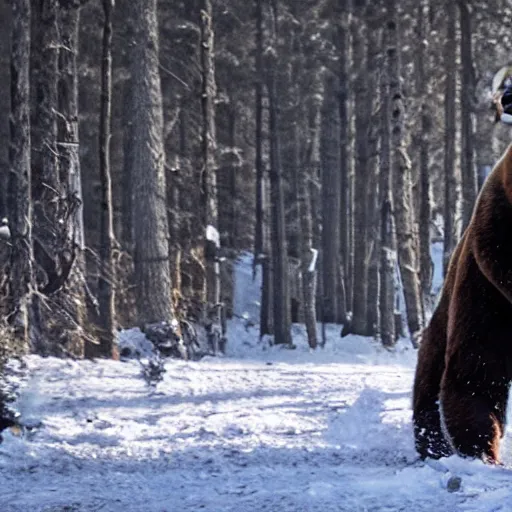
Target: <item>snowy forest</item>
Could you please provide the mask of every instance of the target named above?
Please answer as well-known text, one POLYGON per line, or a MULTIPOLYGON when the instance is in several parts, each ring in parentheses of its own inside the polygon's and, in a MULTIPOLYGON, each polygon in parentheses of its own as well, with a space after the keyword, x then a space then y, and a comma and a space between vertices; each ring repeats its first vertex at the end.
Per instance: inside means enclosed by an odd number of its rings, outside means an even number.
MULTIPOLYGON (((434 463, 417 459, 411 424, 411 390, 420 339, 436 305, 452 253, 469 225, 480 189, 511 141, 510 128, 497 120, 492 101, 494 75, 510 62, 512 2, 501 0, 0 0, 0 471, 2 512, 237 510, 329 511, 408 510, 505 510, 507 471, 453 456, 434 463)), ((504 463, 512 465, 505 434, 504 463)))

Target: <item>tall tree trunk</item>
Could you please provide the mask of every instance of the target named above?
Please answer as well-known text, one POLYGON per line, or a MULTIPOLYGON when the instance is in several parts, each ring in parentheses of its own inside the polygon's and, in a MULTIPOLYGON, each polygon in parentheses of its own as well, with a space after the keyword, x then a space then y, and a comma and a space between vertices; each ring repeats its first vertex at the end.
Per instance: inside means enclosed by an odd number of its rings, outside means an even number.
MULTIPOLYGON (((238 167, 236 163, 232 162, 229 167, 229 189, 230 191, 229 220, 226 227, 228 232, 229 245, 231 249, 237 249, 238 241, 238 222, 237 207, 238 199, 237 194, 238 190, 237 181, 237 173, 238 167)), ((234 151, 237 146, 237 142, 236 137, 238 125, 237 124, 237 113, 236 106, 233 104, 229 110, 229 140, 230 148, 234 151)))
POLYGON ((256 22, 256 65, 255 88, 255 117, 256 127, 255 142, 256 146, 255 151, 256 185, 255 189, 256 195, 255 203, 256 207, 255 232, 253 270, 255 272, 261 255, 263 251, 263 214, 265 206, 264 203, 264 184, 263 149, 262 145, 263 139, 263 94, 264 90, 263 49, 263 0, 256 0, 255 4, 256 8, 255 16, 256 22))
MULTIPOLYGON (((59 209, 61 202, 61 193, 59 180, 56 113, 58 109, 58 89, 57 84, 58 72, 59 36, 57 19, 58 13, 58 0, 32 0, 31 79, 31 86, 33 93, 32 106, 32 167, 33 227, 34 252, 42 246, 48 256, 48 260, 51 264, 60 248, 59 236, 59 209)), ((61 354, 61 348, 57 336, 49 338, 46 327, 47 321, 46 314, 53 316, 54 312, 42 305, 39 296, 35 295, 33 299, 34 325, 34 350, 41 354, 61 354)), ((46 276, 42 283, 38 283, 39 288, 58 287, 57 282, 54 287, 51 281, 53 269, 41 267, 46 276)))
POLYGON ((139 325, 162 321, 170 321, 173 315, 171 299, 171 284, 169 258, 168 225, 166 202, 166 184, 164 168, 162 96, 158 64, 159 60, 159 50, 156 0, 136 0, 132 1, 135 43, 131 49, 131 68, 133 83, 132 107, 134 130, 132 187, 137 191, 137 201, 133 201, 133 219, 134 227, 136 298, 139 325))
POLYGON ((278 130, 277 93, 275 79, 275 68, 269 72, 269 81, 270 145, 270 178, 272 213, 271 237, 272 241, 273 273, 273 309, 275 344, 291 344, 291 340, 288 285, 288 259, 285 226, 284 199, 280 159, 280 148, 278 130))
POLYGON ((184 227, 191 222, 182 207, 184 190, 184 183, 186 183, 186 178, 190 173, 190 164, 188 160, 187 149, 188 143, 186 135, 187 119, 185 111, 186 96, 182 96, 180 100, 179 121, 179 145, 178 149, 179 161, 179 167, 178 172, 172 172, 170 182, 167 183, 168 191, 168 199, 171 203, 172 213, 169 217, 171 261, 172 281, 173 287, 177 294, 174 300, 179 303, 178 298, 183 296, 182 279, 182 266, 184 258, 184 245, 190 241, 184 241, 181 235, 184 229, 190 230, 184 227))
MULTIPOLYGON (((313 248, 313 219, 311 205, 309 175, 316 176, 320 163, 319 146, 321 117, 320 104, 314 104, 312 139, 307 161, 297 162, 298 184, 298 198, 299 226, 301 253, 302 293, 304 319, 310 348, 316 349, 318 343, 316 329, 316 284, 318 248, 313 248)), ((299 151, 300 144, 299 123, 297 122, 294 129, 296 151, 299 151)))
MULTIPOLYGON (((270 335, 274 334, 274 313, 273 304, 274 298, 273 283, 274 279, 273 274, 273 251, 271 245, 271 229, 269 215, 264 213, 263 218, 263 249, 264 257, 261 264, 262 268, 261 302, 260 309, 260 338, 267 334, 270 335)), ((269 191, 270 187, 269 182, 269 178, 264 177, 263 181, 264 197, 268 198, 270 196, 269 191)))
POLYGON ((444 240, 443 263, 443 273, 446 273, 451 255, 457 242, 455 221, 456 209, 456 191, 457 183, 455 165, 456 112, 456 4, 451 0, 447 0, 446 6, 447 12, 447 24, 444 54, 445 80, 445 93, 444 106, 445 116, 444 139, 444 169, 445 183, 444 206, 444 240))
MULTIPOLYGON (((182 247, 180 233, 182 227, 183 217, 180 205, 181 185, 182 178, 186 165, 182 157, 181 140, 178 147, 174 146, 175 139, 168 134, 172 141, 167 145, 164 138, 164 146, 165 150, 169 149, 175 156, 178 162, 176 168, 166 173, 168 216, 170 244, 170 258, 171 280, 173 287, 173 305, 178 309, 179 300, 182 295, 181 266, 182 252, 182 247)), ((176 119, 174 122, 178 125, 178 139, 179 141, 184 127, 183 114, 183 97, 179 97, 179 104, 176 108, 177 112, 175 113, 176 119)), ((165 119, 165 106, 164 109, 164 124, 171 121, 165 119)), ((164 90, 163 94, 165 98, 164 90)))
POLYGON ((256 10, 255 14, 256 20, 256 63, 255 96, 256 131, 255 136, 256 198, 256 214, 253 271, 254 278, 255 276, 257 265, 261 265, 262 279, 260 314, 260 338, 265 335, 273 333, 271 313, 272 303, 272 297, 270 267, 270 248, 267 233, 267 221, 265 213, 267 209, 267 191, 263 158, 263 148, 264 138, 263 129, 264 125, 263 108, 265 72, 263 62, 263 51, 264 23, 263 0, 256 0, 255 4, 256 10))
POLYGON ((219 237, 216 165, 216 152, 217 148, 215 118, 216 83, 215 78, 214 47, 214 34, 212 22, 213 10, 211 0, 202 0, 200 10, 202 85, 202 148, 203 158, 202 181, 202 190, 204 214, 204 224, 207 231, 212 228, 211 232, 216 234, 215 240, 209 240, 207 235, 205 241, 206 269, 206 307, 208 312, 219 310, 214 306, 220 302, 220 276, 219 261, 214 252, 207 249, 208 243, 219 247, 219 237))
POLYGON ((405 116, 404 99, 402 91, 398 19, 399 19, 397 0, 388 0, 388 16, 387 25, 388 39, 387 54, 390 83, 390 95, 392 99, 391 110, 392 127, 391 134, 393 179, 394 177, 394 191, 399 267, 402 280, 407 314, 407 321, 413 346, 417 346, 418 339, 423 326, 422 309, 419 282, 417 256, 414 249, 413 233, 412 200, 411 165, 404 142, 405 136, 405 116))
MULTIPOLYGON (((269 104, 270 163, 270 178, 272 214, 271 233, 273 264, 273 313, 275 344, 292 344, 291 331, 289 288, 288 257, 285 223, 284 198, 279 135, 279 100, 277 90, 277 55, 270 55, 269 60, 267 78, 267 85, 269 104)), ((273 44, 277 46, 278 36, 278 22, 277 3, 273 2, 273 44)))
MULTIPOLYGON (((0 66, 3 71, 2 75, 3 79, 7 81, 10 79, 9 70, 10 69, 12 25, 12 10, 9 2, 4 1, 0 3, 0 66)), ((8 144, 0 145, 0 219, 8 215, 8 208, 7 199, 9 176, 9 163, 8 144)), ((10 94, 5 93, 0 95, 0 112, 4 120, 0 125, 0 140, 9 140, 9 124, 8 120, 10 109, 10 94)))
MULTIPOLYGON (((322 253, 322 188, 321 184, 322 180, 322 170, 321 145, 323 114, 322 116, 322 106, 324 94, 324 82, 323 77, 319 74, 316 78, 316 93, 314 97, 318 100, 317 113, 317 118, 315 121, 315 131, 313 136, 317 139, 315 144, 317 147, 316 151, 312 153, 312 158, 317 158, 317 160, 312 168, 312 173, 309 179, 309 195, 311 203, 312 221, 312 242, 315 248, 320 248, 322 253)), ((317 274, 316 309, 317 315, 324 325, 323 301, 324 296, 323 291, 323 266, 322 257, 318 257, 317 274)))
POLYGON ((353 288, 353 300, 351 332, 362 335, 368 334, 367 326, 368 259, 367 234, 368 224, 367 220, 368 216, 368 136, 370 116, 369 108, 365 44, 366 46, 366 34, 363 28, 363 8, 359 7, 355 12, 351 27, 354 71, 355 137, 355 170, 354 193, 354 265, 353 288))
POLYGON ((60 37, 58 95, 58 114, 57 118, 58 134, 59 173, 62 193, 66 203, 62 205, 60 218, 65 220, 60 243, 74 254, 74 262, 65 292, 59 292, 56 298, 73 323, 67 330, 66 349, 76 355, 82 356, 84 352, 83 328, 85 313, 85 264, 83 252, 85 246, 84 239, 83 204, 79 149, 78 118, 78 79, 77 64, 79 29, 80 3, 60 0, 59 33, 60 37))
POLYGON ((338 281, 340 277, 340 240, 339 236, 340 230, 339 222, 340 216, 340 195, 341 191, 340 180, 338 136, 339 130, 337 95, 338 89, 336 76, 327 71, 324 89, 324 100, 322 108, 321 141, 321 157, 322 171, 321 175, 322 191, 322 241, 323 309, 323 321, 335 323, 338 321, 338 281))
POLYGON ((114 0, 103 0, 104 23, 103 30, 101 84, 101 93, 99 139, 99 164, 101 188, 100 251, 101 270, 98 280, 99 324, 99 346, 86 345, 86 355, 90 357, 99 356, 117 358, 117 352, 115 342, 115 296, 116 274, 113 262, 114 237, 112 191, 112 184, 110 168, 111 113, 112 105, 112 18, 114 7, 114 0))
POLYGON ((339 147, 340 169, 340 225, 339 230, 340 244, 340 263, 338 313, 338 320, 345 324, 347 319, 347 310, 352 308, 349 294, 349 280, 348 273, 349 251, 349 187, 348 182, 349 168, 348 164, 349 156, 349 139, 348 135, 349 129, 348 103, 349 77, 348 69, 349 53, 349 11, 348 0, 338 0, 339 20, 337 39, 339 62, 338 84, 339 90, 339 147))
MULTIPOLYGON (((379 236, 379 137, 380 126, 378 120, 373 120, 373 113, 378 111, 379 97, 379 91, 376 87, 368 100, 372 120, 369 124, 368 135, 368 172, 369 180, 367 188, 368 198, 367 236, 368 260, 367 314, 367 324, 366 329, 368 335, 376 336, 380 327, 379 312, 379 261, 380 257, 379 236)), ((381 40, 379 22, 376 11, 369 5, 366 15, 368 24, 367 51, 367 72, 370 84, 378 84, 379 80, 378 74, 380 67, 379 56, 381 40)))
POLYGON ((134 101, 133 96, 133 88, 134 86, 133 77, 129 77, 124 83, 123 92, 123 103, 122 114, 124 130, 123 131, 123 157, 121 202, 122 222, 122 228, 121 232, 123 246, 133 257, 133 194, 132 177, 134 172, 133 165, 133 154, 135 142, 135 128, 131 109, 134 101))
MULTIPOLYGON (((380 178, 379 182, 380 216, 379 228, 380 232, 380 265, 379 270, 380 278, 379 301, 380 335, 382 344, 387 347, 393 346, 396 342, 395 323, 395 271, 397 259, 393 212, 391 153, 390 137, 391 133, 389 75, 385 66, 381 66, 380 85, 379 83, 381 101, 380 118, 381 131, 380 136, 380 178)), ((382 46, 384 49, 387 42, 387 36, 384 32, 382 46)))
POLYGON ((473 8, 467 0, 458 0, 460 15, 460 50, 462 70, 462 91, 460 96, 461 114, 461 143, 462 147, 461 154, 462 198, 462 231, 466 228, 471 218, 478 191, 474 143, 475 133, 475 114, 474 107, 476 103, 475 82, 475 72, 473 66, 472 35, 472 29, 471 25, 473 8))
POLYGON ((431 292, 433 263, 430 255, 431 239, 430 233, 431 213, 429 164, 430 146, 430 139, 432 126, 430 102, 431 98, 431 87, 428 43, 429 39, 429 18, 430 0, 421 0, 418 9, 418 25, 417 30, 418 36, 417 73, 417 93, 421 100, 421 120, 419 144, 420 199, 419 228, 420 270, 420 280, 424 303, 428 304, 431 292))
POLYGON ((11 58, 11 95, 10 140, 9 150, 10 170, 8 185, 8 208, 12 242, 10 282, 11 308, 11 319, 18 348, 25 352, 29 346, 29 315, 31 288, 33 284, 32 217, 32 209, 30 193, 31 187, 31 173, 30 104, 30 27, 31 11, 30 0, 21 0, 12 3, 11 58))
POLYGON ((180 275, 178 283, 173 282, 174 288, 179 290, 183 296, 190 296, 194 293, 192 279, 189 275, 187 280, 182 278, 185 276, 187 265, 187 256, 191 254, 194 241, 193 239, 192 216, 190 213, 193 202, 193 195, 187 192, 187 181, 193 173, 191 168, 192 166, 192 144, 188 137, 188 128, 191 124, 190 119, 190 111, 185 107, 189 99, 186 95, 182 100, 179 123, 179 151, 181 164, 180 165, 180 176, 176 183, 180 188, 177 197, 179 204, 178 206, 181 213, 179 225, 175 226, 180 240, 175 241, 171 241, 171 244, 180 243, 181 263, 180 275))

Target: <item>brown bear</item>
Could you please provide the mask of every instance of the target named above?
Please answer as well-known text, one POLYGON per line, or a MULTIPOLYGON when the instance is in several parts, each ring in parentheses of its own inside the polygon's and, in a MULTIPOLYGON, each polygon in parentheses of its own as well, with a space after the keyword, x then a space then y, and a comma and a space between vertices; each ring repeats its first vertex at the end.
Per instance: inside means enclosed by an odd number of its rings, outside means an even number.
POLYGON ((413 391, 413 418, 416 449, 422 458, 437 458, 455 453, 465 456, 480 458, 489 463, 499 463, 499 446, 505 430, 506 411, 509 388, 512 378, 512 144, 488 177, 480 193, 469 225, 451 258, 440 299, 428 326, 424 331, 419 351, 413 391))

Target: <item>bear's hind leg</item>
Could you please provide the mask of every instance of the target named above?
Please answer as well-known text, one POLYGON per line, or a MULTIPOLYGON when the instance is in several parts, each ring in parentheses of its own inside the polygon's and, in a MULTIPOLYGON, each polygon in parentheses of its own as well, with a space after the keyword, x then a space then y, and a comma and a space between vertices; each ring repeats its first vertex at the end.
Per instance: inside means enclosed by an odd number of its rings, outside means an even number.
POLYGON ((508 394, 508 386, 495 387, 485 390, 485 393, 477 393, 470 390, 459 391, 455 386, 451 386, 444 382, 440 397, 441 405, 441 419, 443 428, 453 447, 460 455, 468 457, 479 458, 486 462, 495 464, 499 463, 499 456, 500 440, 504 433, 505 425, 505 418, 508 394))

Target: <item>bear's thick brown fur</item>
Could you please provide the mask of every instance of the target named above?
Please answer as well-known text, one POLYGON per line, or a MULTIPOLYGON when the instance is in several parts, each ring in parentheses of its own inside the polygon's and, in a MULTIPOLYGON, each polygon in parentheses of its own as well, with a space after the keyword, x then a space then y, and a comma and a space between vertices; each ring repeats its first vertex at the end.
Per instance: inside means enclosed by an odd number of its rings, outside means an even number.
POLYGON ((478 457, 490 463, 498 463, 500 440, 504 433, 509 386, 512 380, 512 144, 488 177, 479 195, 471 221, 452 256, 439 302, 423 335, 418 357, 413 394, 413 417, 416 448, 422 457, 438 458, 455 452, 463 456, 478 457))

